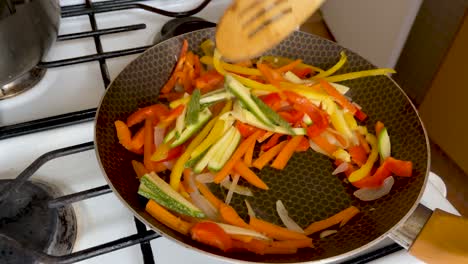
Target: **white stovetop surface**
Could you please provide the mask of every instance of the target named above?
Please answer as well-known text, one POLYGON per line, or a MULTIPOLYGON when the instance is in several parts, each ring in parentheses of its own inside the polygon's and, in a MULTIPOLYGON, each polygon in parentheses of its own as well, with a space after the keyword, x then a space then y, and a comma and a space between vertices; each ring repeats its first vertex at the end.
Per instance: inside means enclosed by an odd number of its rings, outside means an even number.
MULTIPOLYGON (((21 95, 11 99, 0 101, 0 126, 8 125, 48 116, 96 107, 104 91, 98 63, 93 62, 48 70, 44 79, 33 89, 21 95)), ((0 179, 14 178, 33 161, 41 155, 49 151, 86 142, 93 141, 93 122, 87 122, 80 124, 3 140, 0 140, 0 179)), ((74 251, 78 251, 136 233, 133 216, 112 193, 74 204, 74 208, 77 215, 78 233, 74 251)), ((54 184, 66 194, 74 193, 106 184, 93 151, 88 151, 64 157, 48 162, 36 172, 32 179, 54 184)), ((128 10, 96 15, 99 28, 105 28, 140 23, 147 23, 147 29, 123 34, 108 35, 102 38, 105 51, 142 46, 151 44, 154 35, 168 19, 142 10, 128 10)), ((157 263, 222 263, 214 259, 180 246, 165 238, 160 238, 151 242, 154 255, 157 263)), ((46 61, 90 54, 95 53, 94 42, 90 39, 55 43, 46 61)), ((80 263, 142 263, 140 247, 136 245, 131 247, 84 261, 80 263)), ((421 202, 431 209, 438 207, 454 213, 458 213, 430 181, 421 202)), ((60 34, 90 30, 87 16, 62 19, 60 34)), ((215 0, 198 15, 212 21, 217 21, 220 15, 230 1, 226 0, 215 0)), ((166 0, 144 2, 173 10, 189 9, 202 1, 166 0)), ((135 55, 107 60, 112 80, 132 60, 139 55, 135 55)), ((399 252, 379 260, 375 263, 420 263, 405 252, 399 252)), ((61 1, 62 5, 82 3, 82 0, 61 1)))

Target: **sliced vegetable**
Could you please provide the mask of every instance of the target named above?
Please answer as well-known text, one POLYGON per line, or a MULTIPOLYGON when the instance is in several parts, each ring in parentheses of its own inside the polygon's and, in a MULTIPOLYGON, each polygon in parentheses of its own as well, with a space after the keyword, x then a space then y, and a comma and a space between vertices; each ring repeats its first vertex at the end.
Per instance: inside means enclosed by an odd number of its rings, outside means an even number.
POLYGON ((390 157, 388 157, 385 161, 386 164, 388 169, 393 173, 398 176, 403 177, 408 177, 412 176, 412 173, 413 163, 410 161, 397 160, 397 159, 390 157))
POLYGON ((132 166, 137 176, 137 178, 140 178, 149 172, 142 163, 138 162, 139 161, 131 160, 132 166))
POLYGON ((229 188, 227 195, 226 194, 225 204, 229 205, 233 195, 234 191, 234 190, 237 186, 240 176, 239 174, 235 174, 233 177, 233 180, 231 186, 229 188))
POLYGON ((390 138, 387 131, 387 128, 383 127, 378 135, 378 148, 381 160, 383 161, 391 155, 391 147, 390 138))
POLYGON ((208 173, 204 173, 196 175, 196 181, 200 182, 201 183, 212 183, 214 179, 214 174, 210 172, 206 172, 208 173))
POLYGON ((254 95, 250 95, 259 108, 266 116, 272 123, 284 128, 289 132, 294 135, 294 131, 292 129, 291 125, 285 120, 277 113, 274 111, 267 105, 264 102, 254 95))
POLYGON ((230 190, 232 188, 233 191, 235 193, 246 196, 253 196, 253 192, 248 187, 240 185, 236 185, 233 189, 232 187, 233 183, 233 182, 230 181, 228 177, 227 177, 219 184, 226 189, 230 190))
POLYGON ((186 120, 186 122, 187 126, 196 124, 198 121, 199 114, 200 110, 200 98, 201 94, 199 89, 195 89, 193 92, 187 107, 186 120))
POLYGON ((289 160, 292 156, 303 138, 303 136, 295 136, 290 140, 288 141, 284 147, 277 156, 271 166, 272 167, 279 170, 284 169, 287 164, 289 160))
POLYGON ((366 140, 370 143, 372 150, 365 164, 360 168, 352 173, 347 179, 351 182, 355 182, 367 176, 370 172, 374 164, 378 157, 378 154, 377 141, 374 135, 368 134, 367 133, 366 140))
POLYGON ((386 195, 390 192, 392 187, 394 183, 394 179, 391 175, 384 180, 382 186, 377 188, 362 188, 358 190, 357 190, 352 194, 355 196, 359 199, 363 201, 372 201, 380 198, 386 195))
MULTIPOLYGON (((197 174, 203 171, 207 165, 211 162, 212 167, 213 166, 218 165, 218 163, 215 164, 215 159, 221 155, 224 150, 224 146, 230 146, 228 145, 232 140, 235 135, 236 129, 232 127, 211 147, 199 162, 195 165, 194 170, 197 174)), ((233 153, 232 152, 227 154, 229 155, 233 153)), ((234 150, 237 145, 233 147, 234 150)))
POLYGON ((349 163, 347 162, 342 162, 341 164, 336 167, 336 168, 332 173, 332 175, 336 175, 343 172, 347 171, 349 167, 349 163))
POLYGON ((208 200, 207 198, 201 195, 198 191, 195 191, 190 193, 190 197, 193 204, 203 212, 208 219, 215 221, 219 220, 219 214, 217 208, 212 205, 208 200))
POLYGON ((236 172, 240 174, 240 176, 254 186, 264 190, 268 190, 269 188, 252 170, 251 171, 241 159, 240 161, 239 161, 235 164, 234 168, 236 172))
POLYGON ((312 77, 312 79, 317 80, 318 80, 321 78, 327 77, 333 74, 337 71, 346 63, 347 59, 347 58, 346 54, 342 51, 340 53, 340 59, 334 66, 327 70, 318 74, 317 75, 312 77))
MULTIPOLYGON (((230 135, 228 140, 226 144, 222 144, 222 138, 217 144, 219 143, 219 147, 216 154, 214 158, 210 160, 208 164, 208 168, 212 171, 218 171, 222 169, 222 168, 233 154, 239 144, 241 140, 241 136, 239 132, 235 127, 231 127, 232 131, 232 135, 230 135)), ((216 144, 212 147, 215 148, 216 144)))
POLYGON ((207 108, 205 108, 199 113, 198 114, 198 120, 196 123, 186 126, 186 127, 178 138, 177 138, 171 143, 171 147, 175 147, 180 145, 184 143, 189 139, 205 125, 210 119, 212 115, 211 111, 207 108))
POLYGON ((256 217, 256 215, 253 209, 248 201, 249 200, 244 200, 244 201, 246 205, 249 217, 256 217))
POLYGON ((203 195, 215 208, 219 208, 219 207, 222 203, 222 201, 217 198, 208 188, 207 186, 202 183, 195 181, 196 185, 199 190, 203 195))
POLYGON ((329 236, 334 234, 338 232, 337 230, 324 230, 326 231, 322 231, 320 234, 320 238, 322 239, 329 236))
POLYGON ((210 222, 201 222, 196 224, 191 228, 190 232, 193 239, 200 242, 220 249, 224 251, 227 251, 232 248, 232 240, 230 237, 218 224, 210 222))
POLYGON ((260 170, 278 155, 278 154, 284 147, 287 143, 289 141, 283 141, 279 143, 278 144, 262 154, 254 161, 253 166, 260 170))
POLYGON ((307 236, 298 232, 292 231, 282 227, 273 224, 256 218, 254 217, 250 217, 250 221, 249 223, 251 227, 252 228, 257 231, 266 235, 271 238, 273 238, 279 240, 296 240, 309 239, 307 236))
POLYGON ((160 204, 169 209, 182 214, 198 218, 204 218, 205 214, 198 208, 196 207, 174 190, 163 180, 153 172, 145 175, 141 178, 141 182, 137 193, 149 199, 153 199, 160 204))
POLYGON ((376 69, 357 72, 347 73, 339 75, 336 75, 325 78, 328 82, 332 83, 355 79, 365 77, 390 74, 395 73, 396 73, 396 71, 392 69, 387 68, 384 68, 380 69, 376 69))
POLYGON ((182 220, 171 213, 163 207, 153 200, 149 200, 146 205, 145 210, 152 216, 165 225, 178 232, 185 235, 189 234, 190 229, 192 228, 192 224, 188 222, 182 220))
POLYGON ((228 225, 230 224, 217 223, 227 234, 232 235, 239 235, 253 237, 251 238, 262 240, 269 240, 271 239, 262 234, 251 229, 239 227, 240 226, 228 225))
POLYGON ((282 222, 286 227, 287 229, 300 233, 304 233, 304 231, 289 215, 287 210, 281 200, 277 200, 276 205, 276 209, 279 216, 282 222))
POLYGON ((224 222, 233 225, 246 228, 249 228, 249 226, 237 213, 232 207, 226 204, 222 203, 221 205, 220 203, 219 209, 221 216, 224 222))
POLYGON ((328 228, 335 225, 340 224, 340 228, 341 227, 349 221, 349 220, 360 212, 359 209, 353 206, 350 206, 344 210, 326 219, 320 221, 314 222, 311 224, 304 230, 306 235, 309 235, 328 228))

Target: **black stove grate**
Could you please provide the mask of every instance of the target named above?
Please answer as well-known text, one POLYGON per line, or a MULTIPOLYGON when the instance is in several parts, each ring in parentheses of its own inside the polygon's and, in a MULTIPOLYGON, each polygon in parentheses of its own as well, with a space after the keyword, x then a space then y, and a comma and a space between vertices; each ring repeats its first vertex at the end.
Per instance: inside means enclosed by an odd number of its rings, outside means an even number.
MULTIPOLYGON (((38 252, 27 248, 11 239, 7 241, 11 246, 24 251, 33 256, 41 262, 48 263, 73 263, 104 254, 127 247, 139 244, 142 252, 143 259, 145 264, 154 264, 155 260, 151 248, 150 241, 161 236, 150 230, 146 230, 146 226, 141 222, 135 218, 135 222, 137 234, 132 235, 125 237, 100 245, 66 255, 60 256, 49 255, 43 252, 38 252)), ((94 149, 94 142, 88 142, 81 144, 51 151, 39 157, 18 176, 19 181, 9 187, 11 189, 20 188, 22 184, 28 179, 44 164, 53 159, 94 149)), ((112 189, 107 185, 102 186, 56 198, 48 202, 48 206, 54 208, 61 207, 105 194, 110 193, 112 189)), ((347 264, 363 264, 388 255, 403 249, 402 247, 394 243, 388 246, 378 249, 374 251, 343 262, 347 264)), ((3 198, 3 193, 0 197, 0 202, 3 198)))
MULTIPOLYGON (((101 74, 103 79, 104 87, 108 86, 110 82, 110 78, 106 61, 107 59, 141 53, 152 46, 144 46, 108 52, 103 51, 102 45, 100 37, 104 35, 143 29, 146 28, 146 24, 139 24, 103 29, 98 29, 96 21, 95 14, 130 9, 140 9, 166 16, 173 17, 186 17, 197 13, 203 9, 211 0, 205 0, 197 7, 191 10, 183 12, 171 12, 149 6, 141 3, 148 0, 111 0, 93 3, 92 0, 86 0, 85 4, 70 5, 61 7, 61 17, 68 17, 88 15, 91 26, 91 31, 63 35, 59 35, 57 39, 59 41, 92 37, 95 43, 97 53, 95 54, 65 59, 53 61, 40 62, 38 67, 47 68, 53 68, 94 61, 98 61, 100 66, 101 74)), ((3 139, 33 133, 64 126, 71 125, 94 120, 97 108, 90 109, 82 110, 35 120, 7 126, 0 127, 0 140, 3 139)))

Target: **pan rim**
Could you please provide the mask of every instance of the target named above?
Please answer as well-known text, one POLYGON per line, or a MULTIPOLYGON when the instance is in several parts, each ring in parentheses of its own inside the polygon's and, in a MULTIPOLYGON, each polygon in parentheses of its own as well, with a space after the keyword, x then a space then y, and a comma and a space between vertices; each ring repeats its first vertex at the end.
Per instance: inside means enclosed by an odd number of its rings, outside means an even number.
MULTIPOLYGON (((165 40, 154 45, 142 53, 128 64, 125 67, 106 88, 104 93, 100 98, 94 121, 94 133, 93 138, 95 155, 98 161, 99 167, 105 179, 113 192, 118 198, 132 213, 135 217, 165 238, 181 246, 195 251, 213 258, 219 260, 231 263, 263 263, 267 264, 271 262, 255 262, 231 258, 206 251, 200 249, 182 242, 163 232, 149 222, 132 208, 122 196, 118 192, 108 177, 100 158, 97 143, 97 122, 102 103, 109 89, 127 67, 139 59, 147 53, 168 41, 172 41, 176 38, 182 38, 195 32, 217 30, 213 27, 198 30, 182 34, 165 40)), ((419 204, 427 184, 429 172, 430 172, 431 158, 430 143, 427 131, 416 107, 404 91, 396 81, 385 74, 386 78, 390 79, 393 83, 405 97, 415 112, 422 128, 426 144, 427 154, 426 171, 424 177, 424 181, 419 191, 418 196, 409 210, 396 224, 380 236, 369 242, 353 250, 335 256, 317 260, 305 261, 296 263, 331 263, 347 259, 353 256, 357 258, 357 254, 362 252, 374 246, 382 241, 386 238, 389 238, 389 234, 401 226, 413 213, 419 204)), ((368 62, 360 55, 352 50, 342 46, 337 43, 321 37, 317 35, 301 31, 295 31, 302 34, 311 35, 334 45, 338 45, 354 53, 368 62)), ((376 66, 369 62, 374 68, 376 66)))

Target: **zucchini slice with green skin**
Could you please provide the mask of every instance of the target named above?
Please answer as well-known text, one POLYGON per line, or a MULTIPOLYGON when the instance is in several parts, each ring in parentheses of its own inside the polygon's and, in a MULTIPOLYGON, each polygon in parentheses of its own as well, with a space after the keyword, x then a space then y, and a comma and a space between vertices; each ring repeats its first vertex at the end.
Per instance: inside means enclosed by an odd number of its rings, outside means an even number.
POLYGON ((284 128, 290 132, 292 134, 294 134, 294 130, 293 132, 291 125, 285 120, 277 113, 267 105, 260 99, 254 95, 251 96, 253 100, 258 106, 261 111, 269 118, 272 123, 279 126, 284 128))
POLYGON ((200 102, 201 105, 209 104, 221 101, 226 100, 233 98, 233 95, 229 92, 224 89, 220 89, 222 90, 216 90, 216 93, 208 95, 209 94, 205 94, 205 95, 201 97, 200 102))
POLYGON ((159 204, 173 211, 186 215, 198 218, 206 218, 205 214, 198 208, 188 201, 180 194, 173 189, 170 185, 163 180, 153 172, 144 175, 141 179, 141 182, 139 187, 138 194, 155 201, 159 204))
POLYGON ((189 102, 187 108, 186 117, 185 117, 187 125, 192 125, 198 122, 198 115, 200 111, 200 98, 201 94, 199 89, 195 89, 192 94, 189 102))
POLYGON ((234 127, 231 127, 232 133, 226 143, 219 141, 219 143, 220 147, 215 155, 214 159, 211 159, 208 164, 208 167, 210 171, 218 171, 222 169, 222 168, 232 155, 236 149, 241 140, 241 135, 239 131, 234 127))
POLYGON ((274 125, 271 121, 259 107, 256 102, 252 98, 249 89, 236 80, 230 75, 226 75, 226 79, 225 81, 228 92, 229 91, 237 98, 241 101, 243 106, 250 110, 259 120, 267 126, 272 126, 274 125))
POLYGON ((391 147, 390 138, 387 129, 384 127, 380 132, 378 136, 378 148, 380 156, 383 162, 387 157, 391 156, 391 147))
POLYGON ((235 129, 234 127, 231 127, 216 143, 211 146, 207 152, 199 162, 195 165, 194 170, 195 173, 199 173, 203 171, 208 164, 213 160, 217 158, 217 155, 221 152, 219 151, 224 151, 225 145, 226 147, 229 142, 229 140, 232 136, 235 129))
POLYGON ((171 148, 173 148, 182 144, 188 140, 190 138, 206 124, 210 119, 212 115, 212 114, 208 108, 205 108, 199 113, 198 120, 195 124, 189 125, 185 128, 178 138, 175 139, 171 144, 171 148))
POLYGON ((167 134, 164 138, 163 141, 163 143, 167 143, 176 136, 177 133, 175 128, 173 129, 168 133, 167 134))

